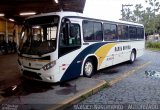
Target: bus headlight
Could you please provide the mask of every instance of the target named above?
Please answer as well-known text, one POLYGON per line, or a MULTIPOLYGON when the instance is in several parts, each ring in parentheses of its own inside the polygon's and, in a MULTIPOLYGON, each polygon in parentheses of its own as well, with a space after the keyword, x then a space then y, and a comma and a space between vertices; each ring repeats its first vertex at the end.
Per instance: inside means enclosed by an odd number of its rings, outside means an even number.
POLYGON ((56 61, 53 61, 47 64, 42 67, 44 71, 45 69, 45 71, 53 67, 54 65, 55 67, 56 61))

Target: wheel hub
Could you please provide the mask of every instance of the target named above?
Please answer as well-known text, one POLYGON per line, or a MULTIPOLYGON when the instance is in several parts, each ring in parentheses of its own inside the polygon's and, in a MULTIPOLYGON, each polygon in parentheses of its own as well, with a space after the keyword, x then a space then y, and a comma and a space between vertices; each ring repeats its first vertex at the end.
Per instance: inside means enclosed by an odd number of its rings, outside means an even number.
POLYGON ((85 71, 86 75, 90 75, 91 74, 93 70, 93 66, 91 62, 87 62, 85 65, 85 71))

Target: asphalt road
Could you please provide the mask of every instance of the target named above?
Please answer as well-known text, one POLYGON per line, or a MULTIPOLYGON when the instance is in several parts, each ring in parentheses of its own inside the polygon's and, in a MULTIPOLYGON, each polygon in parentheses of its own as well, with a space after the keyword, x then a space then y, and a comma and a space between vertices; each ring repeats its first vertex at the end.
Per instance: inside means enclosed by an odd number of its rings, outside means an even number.
MULTIPOLYGON (((160 108, 159 103, 160 105, 160 85, 159 87, 160 79, 160 62, 159 55, 160 57, 160 52, 157 52, 145 51, 144 55, 136 60, 133 65, 127 62, 111 67, 102 70, 97 72, 92 78, 98 80, 105 80, 111 84, 111 86, 93 95, 74 105, 70 108, 69 109, 79 110, 86 109, 99 109, 104 110, 102 109, 113 110, 118 109, 122 110, 123 109, 138 110, 149 109, 146 107, 150 107, 153 110, 159 110, 160 108)), ((1 81, 0 86, 0 88, 9 87, 11 85, 19 83, 20 79, 20 75, 18 71, 17 64, 12 62, 16 62, 16 54, 12 54, 13 57, 1 56, 0 57, 1 64, 0 68, 1 72, 0 81, 1 81), (8 58, 7 62, 6 63, 6 58, 8 58)), ((31 94, 36 94, 42 90, 42 97, 46 96, 43 93, 47 93, 49 91, 47 86, 47 89, 46 86, 41 86, 42 88, 46 87, 46 90, 40 89, 40 87, 35 84, 35 86, 28 86, 29 85, 27 82, 27 86, 22 86, 27 88, 27 90, 21 91, 24 95, 31 96, 31 94)), ((71 95, 72 93, 68 94, 71 95)))
POLYGON ((152 109, 160 109, 160 98, 160 53, 158 52, 145 51, 145 54, 134 62, 134 64, 125 63, 117 65, 112 67, 98 72, 93 78, 102 79, 109 81, 109 80, 121 75, 128 71, 132 71, 133 69, 137 68, 145 63, 150 62, 150 64, 149 65, 142 68, 137 71, 134 71, 133 74, 132 74, 109 87, 104 89, 96 94, 91 96, 87 98, 81 102, 72 106, 73 107, 69 109, 87 109, 85 108, 92 109, 108 109, 106 110, 115 109, 130 109, 135 110, 152 109), (100 107, 98 108, 95 107, 100 107))

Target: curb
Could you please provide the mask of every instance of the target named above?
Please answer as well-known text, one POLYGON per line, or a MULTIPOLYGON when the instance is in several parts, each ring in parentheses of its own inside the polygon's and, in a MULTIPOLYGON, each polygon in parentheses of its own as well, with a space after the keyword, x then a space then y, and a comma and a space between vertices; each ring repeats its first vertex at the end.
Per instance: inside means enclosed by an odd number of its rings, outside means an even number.
POLYGON ((144 49, 151 52, 155 52, 160 53, 160 50, 156 50, 146 49, 144 49))
POLYGON ((148 65, 152 63, 151 62, 148 62, 144 63, 145 64, 139 66, 138 68, 134 68, 133 70, 129 71, 128 71, 124 73, 119 77, 115 78, 112 80, 108 82, 109 81, 101 80, 101 83, 94 87, 83 92, 84 93, 79 94, 76 96, 66 100, 61 103, 62 104, 54 107, 50 107, 50 108, 46 110, 62 110, 68 107, 70 107, 70 106, 79 102, 96 93, 103 89, 103 88, 111 86, 117 83, 123 79, 133 74, 137 71, 141 69, 142 68, 143 68, 148 65))
MULTIPOLYGON (((113 79, 114 80, 109 81, 101 80, 99 84, 98 84, 94 87, 88 89, 76 95, 65 100, 61 102, 61 104, 49 107, 47 110, 62 110, 67 108, 68 107, 72 106, 72 105, 84 100, 85 99, 90 96, 93 95, 98 92, 107 87, 109 87, 117 83, 123 79, 133 74, 140 69, 150 64, 152 62, 147 62, 141 65, 137 68, 135 68, 132 70, 124 72, 121 76, 118 77, 113 79)), ((0 102, 4 99, 3 96, 0 95, 0 102)), ((96 80, 95 78, 94 80, 96 80)))
POLYGON ((101 83, 100 83, 96 86, 85 91, 75 96, 63 101, 60 105, 54 107, 50 107, 49 109, 46 110, 63 110, 63 109, 68 107, 79 102, 92 95, 96 93, 109 86, 109 83, 104 80, 101 80, 101 83))
POLYGON ((101 80, 101 83, 94 87, 83 92, 82 93, 70 98, 70 99, 65 100, 59 105, 51 107, 48 109, 46 110, 62 110, 66 108, 71 106, 72 105, 77 103, 94 94, 98 92, 104 88, 107 87, 111 86, 117 83, 123 79, 131 75, 135 72, 144 67, 150 64, 152 62, 148 62, 144 63, 145 64, 139 66, 138 68, 134 68, 133 70, 126 72, 124 74, 117 78, 115 78, 112 80, 108 82, 109 81, 101 80))

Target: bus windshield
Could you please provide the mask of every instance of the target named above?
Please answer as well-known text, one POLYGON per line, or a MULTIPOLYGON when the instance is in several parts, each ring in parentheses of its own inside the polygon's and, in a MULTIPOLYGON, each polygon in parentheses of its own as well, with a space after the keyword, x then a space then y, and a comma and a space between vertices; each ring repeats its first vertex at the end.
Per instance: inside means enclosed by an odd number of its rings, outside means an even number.
POLYGON ((25 24, 22 30, 21 35, 20 47, 19 50, 21 54, 39 55, 41 55, 55 51, 56 47, 56 42, 59 19, 59 17, 57 16, 44 16, 46 17, 41 17, 31 18, 25 21, 25 24))

